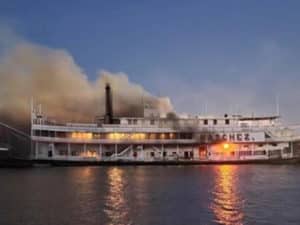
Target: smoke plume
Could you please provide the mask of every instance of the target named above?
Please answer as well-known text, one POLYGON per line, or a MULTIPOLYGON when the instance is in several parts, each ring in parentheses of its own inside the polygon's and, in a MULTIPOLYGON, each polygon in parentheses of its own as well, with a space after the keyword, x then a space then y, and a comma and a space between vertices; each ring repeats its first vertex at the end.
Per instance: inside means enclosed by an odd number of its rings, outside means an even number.
POLYGON ((61 120, 83 122, 92 121, 96 115, 104 115, 105 109, 105 86, 107 82, 112 86, 114 114, 117 116, 138 116, 142 114, 143 105, 148 104, 160 111, 160 113, 164 114, 172 110, 172 106, 168 98, 160 98, 153 96, 146 91, 139 85, 130 82, 125 73, 119 73, 115 74, 105 71, 100 71, 98 79, 94 82, 89 81, 87 77, 76 64, 71 56, 65 50, 55 50, 32 44, 24 42, 17 44, 14 48, 4 54, 0 60, 0 117, 12 120, 18 123, 24 123, 29 118, 30 108, 30 100, 33 96, 35 103, 41 103, 46 114, 51 117, 61 120))

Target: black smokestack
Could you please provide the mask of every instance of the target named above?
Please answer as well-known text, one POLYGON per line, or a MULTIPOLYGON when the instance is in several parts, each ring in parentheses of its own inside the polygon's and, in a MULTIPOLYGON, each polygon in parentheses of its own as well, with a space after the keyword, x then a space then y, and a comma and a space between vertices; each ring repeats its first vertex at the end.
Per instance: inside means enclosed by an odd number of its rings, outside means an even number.
POLYGON ((109 84, 110 83, 107 83, 105 89, 106 105, 105 122, 107 124, 112 124, 113 122, 113 114, 112 97, 111 88, 109 84))

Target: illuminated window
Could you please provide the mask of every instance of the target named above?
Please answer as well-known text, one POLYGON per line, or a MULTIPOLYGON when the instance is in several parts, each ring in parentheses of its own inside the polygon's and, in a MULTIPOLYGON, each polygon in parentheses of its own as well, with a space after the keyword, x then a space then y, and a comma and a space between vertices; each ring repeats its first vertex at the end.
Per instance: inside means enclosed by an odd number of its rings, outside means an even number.
POLYGON ((175 137, 176 136, 172 133, 170 133, 169 136, 170 139, 174 139, 175 137))
POLYGON ((156 139, 156 134, 152 133, 149 135, 149 139, 156 139))
POLYGON ((160 134, 160 139, 165 139, 166 137, 167 136, 163 133, 160 134))

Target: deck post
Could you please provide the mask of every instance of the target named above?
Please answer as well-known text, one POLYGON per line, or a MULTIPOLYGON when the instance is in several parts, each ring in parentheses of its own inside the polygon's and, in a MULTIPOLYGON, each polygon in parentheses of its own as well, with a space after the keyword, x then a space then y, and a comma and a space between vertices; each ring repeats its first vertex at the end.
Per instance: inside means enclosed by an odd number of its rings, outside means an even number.
POLYGON ((69 142, 67 145, 67 149, 68 153, 67 151, 67 157, 70 157, 71 155, 71 147, 69 142))
POLYGON ((99 154, 101 161, 102 159, 102 144, 99 144, 98 154, 99 154))
POLYGON ((84 149, 84 154, 86 157, 86 152, 87 154, 86 149, 86 144, 85 142, 83 147, 84 147, 83 151, 84 149))
POLYGON ((55 145, 52 141, 51 145, 52 151, 52 156, 56 156, 56 150, 55 152, 56 148, 55 150, 55 145))
POLYGON ((145 159, 144 154, 144 150, 143 145, 141 145, 142 159, 144 160, 145 159))
POLYGON ((36 140, 34 147, 34 155, 35 153, 34 158, 37 159, 38 159, 38 143, 36 140))

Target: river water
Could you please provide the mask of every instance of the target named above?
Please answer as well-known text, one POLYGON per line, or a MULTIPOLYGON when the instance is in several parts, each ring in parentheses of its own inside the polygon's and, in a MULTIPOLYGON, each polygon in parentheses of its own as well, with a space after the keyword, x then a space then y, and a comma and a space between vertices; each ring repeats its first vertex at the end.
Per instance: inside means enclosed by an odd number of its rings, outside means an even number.
POLYGON ((108 225, 161 225, 238 224, 300 224, 300 165, 209 165, 207 166, 139 166, 117 167, 57 167, 22 169, 0 169, 0 225, 83 225, 87 224, 108 225))

